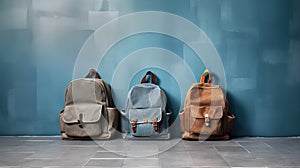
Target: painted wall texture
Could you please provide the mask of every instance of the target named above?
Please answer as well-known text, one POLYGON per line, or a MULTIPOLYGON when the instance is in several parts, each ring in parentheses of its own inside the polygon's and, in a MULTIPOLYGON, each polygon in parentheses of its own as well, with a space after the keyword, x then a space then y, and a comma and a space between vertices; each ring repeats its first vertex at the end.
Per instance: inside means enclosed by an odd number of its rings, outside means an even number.
POLYGON ((300 1, 295 0, 135 0, 0 0, 0 7, 0 135, 59 135, 59 112, 63 108, 65 87, 73 79, 82 77, 87 73, 89 68, 96 68, 104 79, 112 86, 117 107, 123 109, 127 92, 132 85, 137 84, 148 69, 157 74, 161 86, 166 92, 168 99, 168 106, 173 112, 172 119, 175 125, 173 132, 177 136, 179 131, 177 116, 184 103, 185 92, 192 83, 198 81, 203 70, 208 66, 215 74, 215 81, 226 89, 232 113, 237 117, 233 132, 234 136, 300 136, 300 108, 298 107, 300 91, 300 1), (192 39, 194 33, 199 31, 199 38, 192 39))

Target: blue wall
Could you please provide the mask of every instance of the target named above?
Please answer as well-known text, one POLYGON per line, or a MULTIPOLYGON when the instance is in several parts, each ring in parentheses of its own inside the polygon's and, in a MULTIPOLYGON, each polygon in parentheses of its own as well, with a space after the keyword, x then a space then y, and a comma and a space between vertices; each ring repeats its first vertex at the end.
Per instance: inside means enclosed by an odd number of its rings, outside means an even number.
MULTIPOLYGON (((225 76, 216 76, 216 83, 226 81, 222 85, 227 91, 232 111, 237 117, 233 134, 237 136, 295 136, 300 135, 300 110, 298 106, 300 91, 300 33, 300 1, 295 0, 141 0, 0 0, 0 75, 2 79, 0 85, 0 135, 59 135, 59 111, 63 108, 65 87, 73 79, 83 76, 90 67, 97 68, 103 78, 112 84, 116 101, 119 108, 123 108, 125 94, 132 85, 137 84, 145 72, 150 69, 156 73, 160 80, 160 86, 166 91, 169 102, 168 106, 172 109, 174 121, 183 103, 184 92, 187 86, 198 80, 202 71, 209 65, 205 62, 210 52, 203 51, 213 46, 222 63, 225 76), (200 56, 194 49, 179 38, 171 35, 152 31, 141 32, 127 36, 113 43, 102 58, 99 54, 101 48, 110 40, 128 30, 134 30, 134 24, 156 26, 151 24, 162 19, 156 18, 128 22, 112 28, 109 34, 101 35, 100 26, 108 27, 107 22, 113 19, 137 12, 157 11, 173 14, 188 23, 195 24, 207 37, 206 41, 197 41, 196 36, 194 45, 203 46, 200 56), (185 72, 192 73, 184 78, 185 72)), ((157 26, 171 33, 187 36, 193 31, 184 28, 176 22, 167 20, 157 26)), ((221 67, 208 67, 214 70, 221 67)))

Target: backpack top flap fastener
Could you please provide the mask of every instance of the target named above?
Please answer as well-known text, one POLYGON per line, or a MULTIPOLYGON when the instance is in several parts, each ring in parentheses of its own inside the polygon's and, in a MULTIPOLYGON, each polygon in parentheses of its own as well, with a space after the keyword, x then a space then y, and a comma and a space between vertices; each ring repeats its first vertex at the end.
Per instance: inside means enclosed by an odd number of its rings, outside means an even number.
POLYGON ((223 116, 223 110, 222 106, 190 106, 190 112, 191 112, 190 116, 193 118, 200 119, 204 119, 205 121, 205 126, 210 126, 210 120, 220 120, 223 116))
POLYGON ((136 128, 137 124, 151 124, 153 125, 153 129, 154 131, 158 131, 158 125, 157 123, 161 122, 162 118, 162 112, 161 108, 149 108, 147 109, 129 109, 129 118, 130 124, 134 133, 136 132, 136 128))

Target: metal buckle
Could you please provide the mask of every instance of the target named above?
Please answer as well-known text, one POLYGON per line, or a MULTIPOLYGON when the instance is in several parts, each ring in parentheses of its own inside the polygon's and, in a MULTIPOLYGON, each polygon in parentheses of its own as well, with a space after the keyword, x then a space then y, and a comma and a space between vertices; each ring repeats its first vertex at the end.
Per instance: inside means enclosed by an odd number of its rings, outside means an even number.
POLYGON ((134 118, 132 121, 131 125, 133 133, 134 132, 135 134, 136 130, 136 124, 138 120, 137 118, 134 118))
POLYGON ((153 121, 153 125, 152 123, 154 131, 158 131, 157 120, 159 119, 156 117, 154 117, 153 121))
POLYGON ((207 128, 210 124, 210 119, 208 115, 209 114, 205 114, 205 125, 207 128))

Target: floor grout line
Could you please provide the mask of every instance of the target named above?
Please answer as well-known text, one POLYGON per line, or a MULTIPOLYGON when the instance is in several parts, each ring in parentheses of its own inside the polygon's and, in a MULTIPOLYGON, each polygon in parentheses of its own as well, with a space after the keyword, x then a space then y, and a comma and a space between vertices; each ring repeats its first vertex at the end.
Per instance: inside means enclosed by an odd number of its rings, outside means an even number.
POLYGON ((92 158, 89 160, 125 160, 136 159, 151 160, 157 160, 162 158, 145 158, 131 157, 127 158, 129 157, 125 157, 123 158, 92 158))
POLYGON ((24 160, 58 160, 62 158, 50 158, 44 157, 46 158, 24 158, 24 160))
POLYGON ((82 167, 83 168, 87 165, 90 160, 96 155, 98 148, 94 153, 85 163, 82 167))
POLYGON ((213 151, 214 149, 217 153, 227 165, 228 167, 232 167, 230 165, 222 155, 218 150, 215 145, 214 147, 213 145, 213 151))
POLYGON ((25 152, 19 151, 21 152, 4 152, 6 153, 17 154, 15 153, 24 154, 32 154, 37 152, 29 152, 23 151, 25 152))
POLYGON ((248 154, 251 154, 251 152, 245 147, 238 142, 236 143, 240 145, 239 146, 245 150, 245 152, 246 150, 248 154))
POLYGON ((55 140, 21 140, 19 141, 30 142, 53 142, 55 140))

